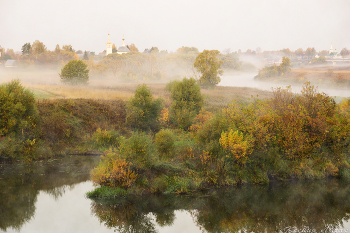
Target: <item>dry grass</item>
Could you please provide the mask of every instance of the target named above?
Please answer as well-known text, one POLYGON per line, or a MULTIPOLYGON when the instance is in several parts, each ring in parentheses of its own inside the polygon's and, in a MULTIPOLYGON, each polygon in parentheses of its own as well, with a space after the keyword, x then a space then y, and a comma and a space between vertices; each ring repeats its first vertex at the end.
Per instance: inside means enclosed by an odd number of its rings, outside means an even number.
MULTIPOLYGON (((121 100, 126 101, 133 96, 136 89, 140 84, 134 83, 122 83, 112 86, 80 86, 58 85, 35 84, 23 83, 24 86, 33 90, 38 99, 57 99, 61 98, 70 99, 84 99, 107 100, 121 100)), ((219 86, 212 90, 202 89, 202 93, 205 97, 205 108, 210 111, 215 111, 220 109, 235 100, 239 102, 249 102, 252 95, 260 99, 271 98, 272 92, 260 90, 255 88, 241 87, 227 87, 219 86)), ((166 84, 150 83, 146 86, 150 87, 152 95, 156 98, 161 97, 164 101, 165 107, 170 107, 171 101, 170 94, 164 90, 166 84)))
POLYGON ((90 99, 113 100, 122 100, 126 101, 134 94, 127 90, 125 91, 106 88, 99 88, 87 86, 77 86, 59 85, 55 85, 35 84, 23 83, 24 86, 30 89, 43 91, 51 94, 50 98, 59 98, 82 99, 90 99))

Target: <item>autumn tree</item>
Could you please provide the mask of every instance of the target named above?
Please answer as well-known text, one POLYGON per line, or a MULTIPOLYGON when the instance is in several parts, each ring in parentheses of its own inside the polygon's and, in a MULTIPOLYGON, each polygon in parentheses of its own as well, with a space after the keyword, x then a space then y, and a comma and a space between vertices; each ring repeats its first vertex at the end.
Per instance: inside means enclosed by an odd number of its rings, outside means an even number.
POLYGON ((340 53, 341 54, 343 58, 347 56, 349 56, 350 52, 347 48, 343 48, 340 53))
POLYGON ((34 55, 38 55, 47 51, 47 49, 45 45, 44 46, 43 42, 40 42, 39 40, 35 40, 37 41, 33 42, 32 47, 31 45, 32 52, 34 55))
POLYGON ((112 53, 116 53, 117 51, 117 49, 114 43, 113 42, 112 49, 112 53))
POLYGON ((150 49, 150 53, 159 53, 159 51, 158 47, 153 47, 150 49))
POLYGON ((326 56, 330 53, 329 52, 328 50, 323 50, 318 53, 320 57, 321 56, 326 56))
POLYGON ((135 46, 136 45, 132 43, 132 44, 128 46, 128 47, 131 53, 132 52, 139 52, 138 48, 135 46))
POLYGON ((25 43, 22 47, 22 55, 29 55, 30 53, 31 48, 31 44, 29 43, 25 43))
POLYGON ((63 45, 62 50, 69 52, 75 52, 75 51, 72 47, 71 45, 63 45))
POLYGON ((79 60, 71 60, 63 67, 60 74, 61 80, 62 82, 70 84, 85 84, 88 82, 89 78, 89 69, 88 71, 87 66, 83 61, 79 60))
POLYGON ((191 53, 198 54, 199 52, 197 48, 195 47, 186 47, 182 46, 182 47, 177 49, 176 52, 180 54, 187 54, 191 53))
POLYGON ((55 53, 59 53, 61 50, 59 45, 57 44, 55 48, 55 53))
POLYGON ((282 62, 279 66, 279 73, 280 75, 283 74, 290 72, 291 69, 289 68, 291 67, 290 60, 288 57, 283 56, 282 58, 282 62))
POLYGON ((239 58, 234 56, 233 54, 226 54, 226 55, 219 56, 223 62, 222 67, 224 69, 234 69, 238 70, 242 68, 241 63, 239 60, 239 58))
POLYGON ((306 54, 308 58, 312 58, 316 53, 316 51, 314 47, 312 48, 308 47, 305 52, 305 54, 306 54))
POLYGON ((87 51, 85 50, 83 58, 83 60, 89 60, 89 57, 87 51))
POLYGON ((223 61, 219 59, 220 52, 217 50, 204 50, 203 52, 198 55, 193 65, 194 67, 201 75, 200 79, 198 81, 201 87, 206 88, 213 88, 221 81, 220 77, 223 73, 223 69, 222 71, 221 66, 223 63, 223 61))
POLYGON ((321 56, 317 58, 315 56, 311 61, 312 64, 323 64, 327 62, 327 59, 323 56, 321 56))
POLYGON ((16 57, 16 55, 13 49, 9 49, 9 47, 6 51, 5 57, 6 55, 8 58, 9 59, 15 59, 16 57))
POLYGON ((292 50, 291 52, 289 48, 285 48, 281 50, 279 50, 283 53, 285 54, 283 55, 290 56, 293 54, 292 50))
POLYGON ((302 48, 300 48, 295 51, 296 56, 303 56, 304 52, 302 48))

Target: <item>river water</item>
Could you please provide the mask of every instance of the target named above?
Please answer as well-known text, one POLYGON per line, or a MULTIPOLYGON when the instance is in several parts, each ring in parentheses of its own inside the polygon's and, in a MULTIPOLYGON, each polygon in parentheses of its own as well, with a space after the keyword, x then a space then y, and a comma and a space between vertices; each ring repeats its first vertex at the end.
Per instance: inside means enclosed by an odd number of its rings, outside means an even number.
MULTIPOLYGON (((284 88, 289 85, 291 86, 293 92, 298 93, 302 90, 302 84, 299 85, 292 82, 288 83, 286 80, 284 83, 274 82, 270 82, 254 80, 254 76, 258 75, 255 71, 255 73, 246 73, 228 74, 224 74, 218 86, 226 86, 247 87, 256 88, 258 89, 270 91, 274 88, 280 87, 284 88)), ((332 88, 325 88, 323 85, 317 88, 319 92, 323 92, 330 96, 350 97, 350 89, 332 88)), ((316 87, 318 86, 318 84, 310 83, 316 87)))
POLYGON ((72 156, 27 164, 0 164, 0 232, 72 232, 76 233, 81 232, 183 232, 350 232, 350 183, 334 179, 315 181, 292 181, 285 183, 275 182, 265 186, 250 185, 227 189, 213 190, 189 196, 165 195, 123 199, 112 201, 91 200, 85 197, 85 193, 93 189, 93 185, 89 178, 90 170, 98 164, 99 157, 91 156, 72 156))

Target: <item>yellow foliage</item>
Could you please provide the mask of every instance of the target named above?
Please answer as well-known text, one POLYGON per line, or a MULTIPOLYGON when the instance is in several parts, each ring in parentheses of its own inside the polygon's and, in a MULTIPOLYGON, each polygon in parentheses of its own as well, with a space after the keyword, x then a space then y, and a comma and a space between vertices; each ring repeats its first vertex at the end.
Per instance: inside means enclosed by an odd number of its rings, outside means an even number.
POLYGON ((230 150, 230 151, 235 158, 238 159, 244 158, 248 156, 252 153, 252 149, 250 148, 249 143, 248 141, 244 139, 244 135, 238 131, 233 131, 232 129, 228 132, 223 132, 220 139, 219 140, 221 146, 226 149, 230 150))
POLYGON ((159 120, 163 126, 167 126, 169 123, 169 109, 167 108, 163 108, 161 111, 160 115, 160 119, 159 120))
POLYGON ((343 101, 339 106, 341 110, 341 111, 346 112, 344 111, 349 111, 350 109, 350 98, 346 99, 343 99, 343 101))

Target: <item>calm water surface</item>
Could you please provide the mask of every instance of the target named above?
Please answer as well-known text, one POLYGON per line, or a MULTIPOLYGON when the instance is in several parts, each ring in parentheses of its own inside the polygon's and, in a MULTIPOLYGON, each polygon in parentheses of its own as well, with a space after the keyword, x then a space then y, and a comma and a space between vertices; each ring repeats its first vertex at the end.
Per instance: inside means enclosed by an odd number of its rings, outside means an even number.
POLYGON ((90 169, 97 165, 99 158, 90 156, 73 156, 68 158, 55 159, 43 162, 37 162, 29 164, 0 164, 0 232, 154 232, 306 232, 350 232, 350 184, 336 180, 325 180, 314 182, 301 182, 273 183, 267 186, 246 186, 238 188, 210 191, 192 196, 150 196, 139 198, 120 199, 112 202, 87 199, 84 194, 94 188, 89 178, 90 169))

